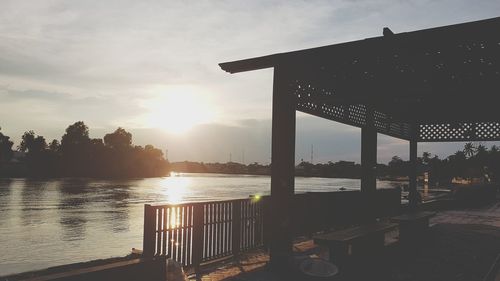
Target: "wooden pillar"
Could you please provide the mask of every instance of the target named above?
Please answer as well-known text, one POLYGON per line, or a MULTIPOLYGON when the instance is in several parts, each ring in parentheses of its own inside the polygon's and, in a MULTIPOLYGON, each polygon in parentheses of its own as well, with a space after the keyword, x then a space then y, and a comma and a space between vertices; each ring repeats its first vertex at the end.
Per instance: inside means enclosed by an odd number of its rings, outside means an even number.
POLYGON ((361 173, 362 171, 361 180, 361 192, 371 192, 376 190, 376 176, 377 154, 377 132, 374 126, 373 121, 373 110, 367 110, 366 119, 366 124, 361 130, 361 167, 362 165, 361 173))
POLYGON ((234 256, 238 256, 240 252, 241 245, 241 205, 242 205, 240 200, 235 200, 232 204, 232 252, 234 256))
POLYGON ((205 206, 203 203, 193 204, 193 217, 192 250, 192 262, 197 276, 200 272, 200 265, 203 259, 204 237, 204 226, 205 206))
POLYGON ((409 177, 409 205, 411 209, 415 209, 418 203, 417 186, 417 171, 418 173, 417 156, 418 153, 417 148, 417 141, 415 137, 414 136, 410 142, 410 154, 409 177))
POLYGON ((272 212, 271 211, 270 254, 270 264, 273 269, 282 269, 288 266, 292 254, 291 211, 294 192, 295 145, 296 115, 295 111, 296 107, 294 95, 289 92, 289 88, 283 68, 276 65, 274 69, 273 94, 272 125, 272 153, 271 176, 271 193, 270 200, 272 212))
POLYGON ((156 241, 156 214, 157 210, 149 204, 144 204, 144 221, 143 244, 143 256, 149 258, 153 257, 156 253, 154 252, 156 251, 155 247, 156 241))

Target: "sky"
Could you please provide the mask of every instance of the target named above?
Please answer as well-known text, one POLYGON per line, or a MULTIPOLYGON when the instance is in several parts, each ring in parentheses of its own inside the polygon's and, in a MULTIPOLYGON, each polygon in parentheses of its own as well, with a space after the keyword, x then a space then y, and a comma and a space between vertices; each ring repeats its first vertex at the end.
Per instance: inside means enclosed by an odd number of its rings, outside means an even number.
MULTIPOLYGON (((169 161, 224 162, 228 161, 269 163, 271 146, 272 69, 230 75, 221 70, 217 63, 228 61, 379 36, 385 26, 397 33, 500 16, 500 2, 487 0, 476 1, 454 0, 433 1, 419 0, 399 1, 395 0, 267 1, 102 1, 44 1, 0 0, 0 128, 18 144, 23 131, 32 130, 49 140, 60 139, 68 125, 81 120, 89 126, 91 137, 100 138, 120 126, 133 133, 133 142, 138 145, 151 144, 168 152, 169 161)), ((310 160, 313 145, 313 162, 349 160, 360 162, 360 129, 302 114, 297 114, 296 161, 310 160)), ((394 154, 408 159, 408 142, 379 135, 378 161, 385 164, 394 154)), ((418 149, 444 157, 462 148, 462 143, 420 144, 418 149)))

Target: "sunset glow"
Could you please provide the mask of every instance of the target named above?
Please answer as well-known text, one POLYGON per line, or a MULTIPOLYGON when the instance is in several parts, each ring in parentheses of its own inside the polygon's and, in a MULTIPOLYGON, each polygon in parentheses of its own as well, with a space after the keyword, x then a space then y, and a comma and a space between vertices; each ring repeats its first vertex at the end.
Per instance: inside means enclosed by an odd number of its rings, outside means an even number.
POLYGON ((168 133, 180 134, 186 132, 195 126, 200 124, 213 122, 215 118, 215 111, 207 93, 193 86, 169 86, 165 87, 160 87, 154 90, 154 93, 157 97, 144 102, 143 106, 149 110, 144 122, 146 126, 151 127, 164 129, 168 133))

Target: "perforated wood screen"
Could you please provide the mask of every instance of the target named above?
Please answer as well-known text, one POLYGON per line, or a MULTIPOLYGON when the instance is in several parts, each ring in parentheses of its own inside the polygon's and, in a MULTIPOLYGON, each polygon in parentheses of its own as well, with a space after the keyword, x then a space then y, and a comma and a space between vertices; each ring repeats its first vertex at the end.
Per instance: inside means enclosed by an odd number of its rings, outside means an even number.
POLYGON ((500 122, 480 122, 478 123, 465 123, 443 124, 421 124, 419 127, 418 141, 428 142, 449 141, 491 141, 500 140, 500 122))
POLYGON ((391 122, 391 117, 384 113, 376 110, 368 110, 365 104, 335 104, 328 102, 327 98, 332 96, 332 93, 326 90, 317 88, 309 84, 301 83, 297 79, 290 87, 296 99, 296 109, 299 111, 331 120, 358 127, 362 127, 366 125, 374 125, 377 131, 380 133, 403 139, 410 140, 411 134, 410 125, 406 123, 396 122, 391 122))

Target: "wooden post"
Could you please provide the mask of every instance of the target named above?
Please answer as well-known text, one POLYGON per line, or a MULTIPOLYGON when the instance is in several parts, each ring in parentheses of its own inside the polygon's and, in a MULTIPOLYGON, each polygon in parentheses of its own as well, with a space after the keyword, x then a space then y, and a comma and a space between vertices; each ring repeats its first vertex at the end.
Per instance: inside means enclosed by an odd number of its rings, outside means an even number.
POLYGON ((361 183, 361 192, 371 192, 376 190, 376 176, 377 154, 377 132, 374 125, 373 114, 373 110, 367 108, 366 115, 366 122, 365 126, 361 130, 361 164, 362 168, 361 183))
POLYGON ((204 219, 204 204, 200 203, 193 205, 193 236, 192 253, 193 265, 197 274, 199 271, 199 267, 203 259, 203 251, 204 247, 203 243, 204 219))
POLYGON ((239 200, 235 200, 232 204, 232 236, 232 252, 234 256, 238 255, 240 251, 241 239, 241 201, 239 200))
POLYGON ((296 114, 296 103, 294 95, 290 93, 284 66, 275 66, 274 70, 273 93, 272 126, 272 153, 271 176, 271 209, 272 207, 271 219, 270 264, 272 269, 280 269, 287 268, 292 255, 291 212, 292 202, 294 191, 295 146, 296 114))
POLYGON ((156 209, 149 204, 144 204, 144 220, 143 243, 143 257, 152 257, 155 255, 156 235, 156 209))
POLYGON ((417 156, 418 152, 417 145, 418 144, 415 137, 414 136, 410 142, 410 154, 409 177, 409 197, 408 195, 410 209, 415 209, 418 203, 417 186, 417 168, 418 170, 417 161, 417 156))
POLYGON ((270 196, 263 196, 261 200, 262 200, 262 208, 263 214, 262 216, 263 224, 263 248, 269 251, 270 250, 271 232, 272 224, 271 220, 272 210, 270 204, 270 196))

